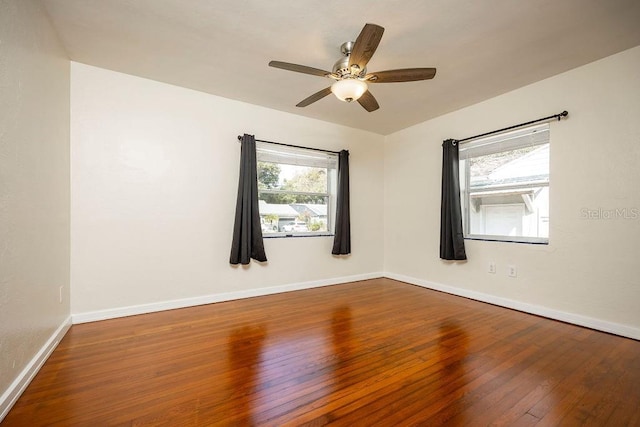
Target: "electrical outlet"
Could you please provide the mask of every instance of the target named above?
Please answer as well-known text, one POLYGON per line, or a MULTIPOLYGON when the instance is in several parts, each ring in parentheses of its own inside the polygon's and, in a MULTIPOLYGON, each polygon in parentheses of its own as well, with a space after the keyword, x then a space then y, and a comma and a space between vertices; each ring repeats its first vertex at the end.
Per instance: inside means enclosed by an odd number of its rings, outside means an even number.
POLYGON ((496 266, 495 262, 490 262, 488 265, 488 273, 495 274, 496 272, 496 266))
POLYGON ((63 301, 63 286, 60 286, 59 289, 59 303, 62 303, 63 301))
POLYGON ((508 268, 508 276, 513 278, 517 277, 517 270, 515 265, 509 265, 508 268))

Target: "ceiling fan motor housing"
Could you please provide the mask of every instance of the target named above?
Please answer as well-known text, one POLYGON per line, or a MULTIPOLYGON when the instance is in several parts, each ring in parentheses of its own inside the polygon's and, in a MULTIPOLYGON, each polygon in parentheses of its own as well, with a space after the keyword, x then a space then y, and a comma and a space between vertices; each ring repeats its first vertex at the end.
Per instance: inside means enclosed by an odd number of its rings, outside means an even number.
POLYGON ((344 56, 337 61, 333 66, 332 72, 337 75, 341 78, 363 78, 366 74, 366 67, 362 70, 351 70, 349 67, 349 57, 352 51, 355 42, 351 41, 350 42, 346 42, 341 45, 340 50, 344 56), (355 75, 352 71, 356 71, 355 75))

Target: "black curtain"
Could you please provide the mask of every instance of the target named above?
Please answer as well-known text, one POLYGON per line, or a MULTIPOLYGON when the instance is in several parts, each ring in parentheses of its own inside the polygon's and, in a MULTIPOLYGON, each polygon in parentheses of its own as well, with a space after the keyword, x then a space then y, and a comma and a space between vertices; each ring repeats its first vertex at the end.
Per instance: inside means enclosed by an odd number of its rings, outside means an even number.
POLYGON ((249 264, 251 258, 262 262, 267 261, 263 241, 260 220, 258 204, 257 167, 255 138, 251 135, 244 134, 241 141, 241 150, 240 171, 234 228, 230 259, 230 264, 249 264))
POLYGON ((349 186, 349 152, 343 149, 339 154, 338 176, 337 197, 335 234, 332 254, 337 255, 345 255, 350 254, 351 250, 350 225, 350 205, 349 201, 350 197, 349 186))
POLYGON ((459 159, 458 142, 452 139, 448 139, 442 143, 443 151, 442 182, 441 205, 440 258, 447 260, 467 260, 464 244, 460 198, 459 171, 459 159))

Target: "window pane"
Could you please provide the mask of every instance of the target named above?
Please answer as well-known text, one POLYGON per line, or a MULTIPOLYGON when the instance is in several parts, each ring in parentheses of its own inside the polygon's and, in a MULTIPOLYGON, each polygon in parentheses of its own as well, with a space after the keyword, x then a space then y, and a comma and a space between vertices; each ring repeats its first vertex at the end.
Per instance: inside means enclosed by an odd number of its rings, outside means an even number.
POLYGON ((266 190, 271 189, 292 192, 327 193, 327 169, 323 168, 293 165, 262 162, 258 162, 258 185, 260 190, 266 190))
POLYGON ((327 168, 322 168, 291 165, 282 165, 282 182, 281 189, 287 191, 304 192, 323 193, 327 193, 327 168))
POLYGON ((486 155, 469 159, 470 186, 471 190, 501 185, 512 185, 540 181, 548 182, 549 172, 549 143, 541 146, 528 147, 486 155))
POLYGON ((483 140, 474 142, 475 146, 464 155, 460 163, 462 204, 463 208, 465 236, 469 237, 498 238, 517 241, 547 241, 549 230, 549 154, 548 129, 541 129, 539 126, 532 130, 531 138, 521 130, 513 139, 506 138, 496 139, 493 145, 483 140), (547 139, 545 143, 541 139, 542 134, 547 139))
POLYGON ((278 202, 273 203, 264 200, 264 196, 273 196, 273 195, 260 195, 259 206, 263 233, 292 232, 328 232, 328 224, 327 217, 328 211, 327 207, 328 197, 323 198, 320 203, 298 203, 278 202))
POLYGON ((264 144, 258 151, 258 166, 259 206, 263 235, 287 235, 318 233, 332 232, 330 216, 335 214, 335 186, 337 166, 337 156, 333 154, 320 153, 312 151, 264 144))

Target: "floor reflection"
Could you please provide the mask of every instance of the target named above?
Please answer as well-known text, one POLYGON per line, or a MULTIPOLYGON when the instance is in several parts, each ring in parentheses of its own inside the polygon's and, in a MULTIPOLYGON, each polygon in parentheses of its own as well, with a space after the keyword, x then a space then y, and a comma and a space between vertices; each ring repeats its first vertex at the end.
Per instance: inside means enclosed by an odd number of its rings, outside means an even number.
POLYGON ((331 320, 331 333, 333 348, 333 353, 337 359, 337 367, 338 369, 346 365, 346 364, 351 357, 353 351, 352 328, 352 318, 351 307, 344 305, 333 310, 331 320))
POLYGON ((228 359, 230 375, 230 399, 231 407, 227 409, 234 412, 240 416, 235 420, 234 425, 255 425, 251 402, 251 397, 258 382, 259 366, 264 342, 267 335, 264 325, 246 326, 233 330, 228 339, 228 359))
MULTIPOLYGON (((228 336, 228 356, 229 376, 227 402, 217 407, 219 419, 232 420, 232 425, 258 425, 280 415, 280 411, 288 409, 280 407, 278 391, 286 391, 293 394, 296 389, 313 391, 314 383, 330 382, 335 380, 333 391, 346 387, 341 381, 348 381, 350 376, 336 373, 346 370, 358 350, 354 341, 353 322, 351 306, 340 304, 327 313, 327 328, 321 333, 309 333, 294 327, 288 327, 283 330, 271 330, 268 336, 266 325, 252 325, 234 329, 228 336)), ((322 396, 306 391, 297 399, 301 402, 319 404, 323 398, 332 395, 327 388, 322 396)))
MULTIPOLYGON (((467 334, 460 324, 454 320, 446 320, 439 325, 438 352, 438 362, 441 367, 439 371, 440 379, 440 385, 438 388, 441 394, 439 400, 444 401, 451 397, 452 392, 459 396, 465 391, 460 388, 464 388, 467 383, 466 378, 465 360, 468 354, 469 348, 469 339, 467 334), (451 386, 456 383, 458 386, 451 386)), ((461 413, 464 408, 458 407, 460 400, 456 397, 447 409, 450 418, 446 422, 446 426, 459 426, 466 425, 465 418, 461 413)))

